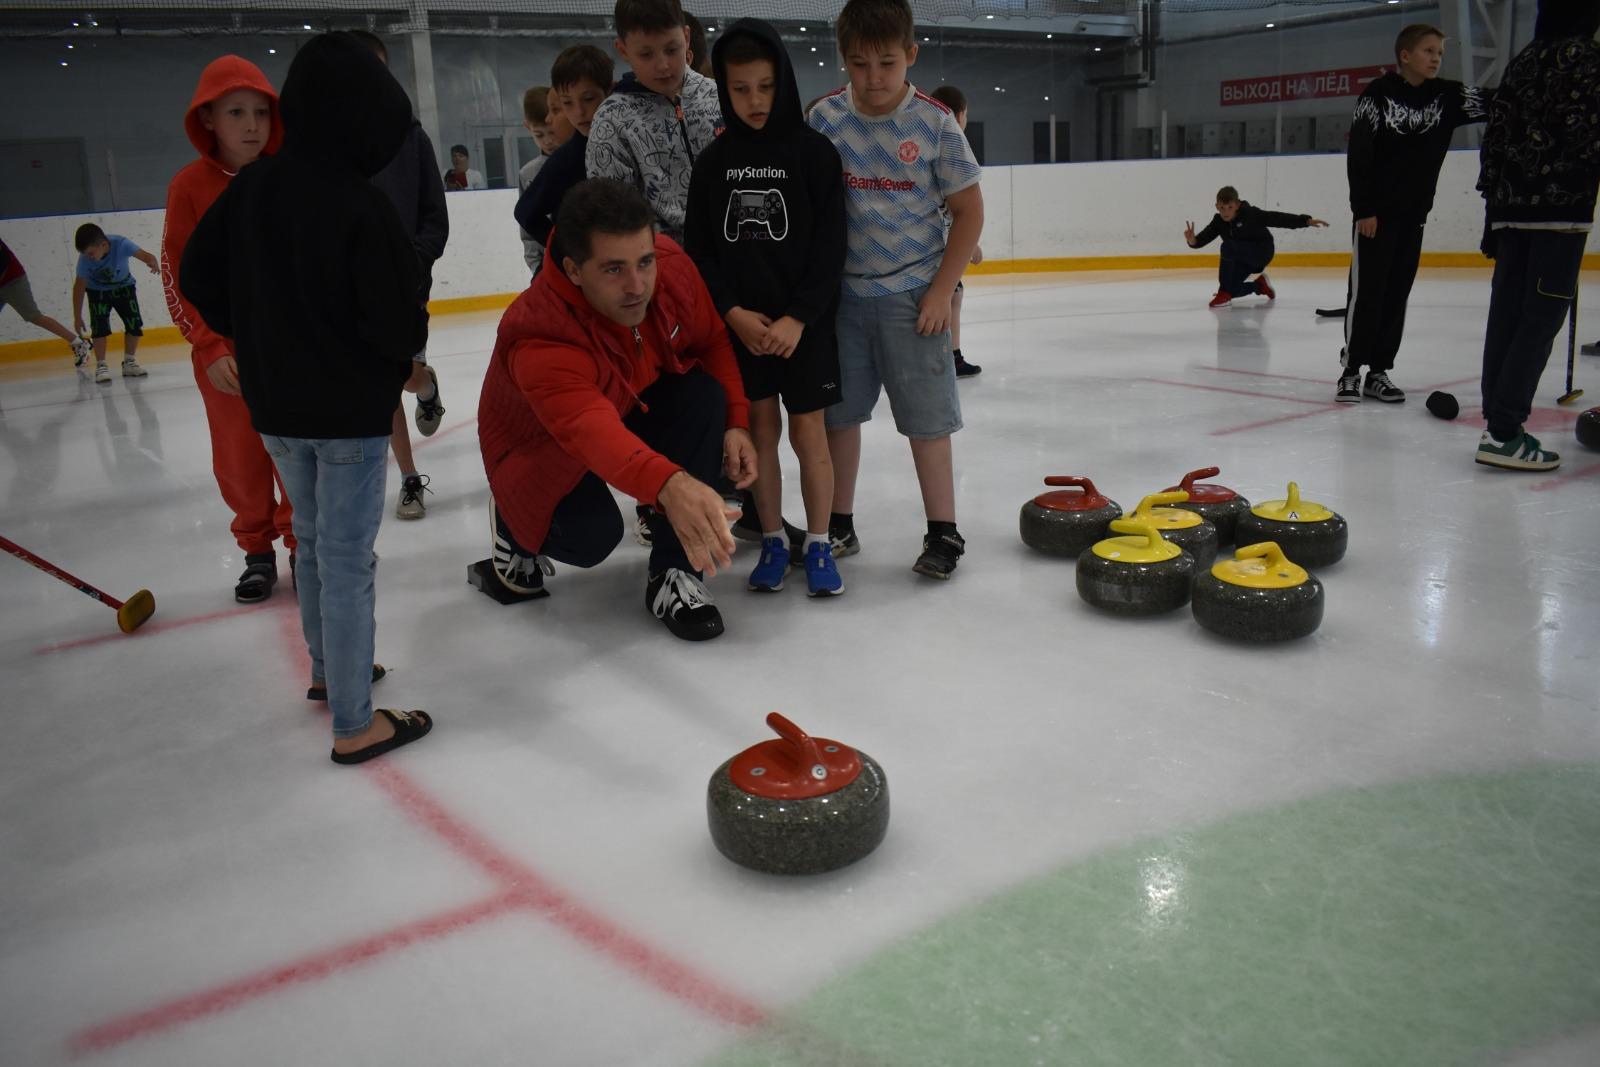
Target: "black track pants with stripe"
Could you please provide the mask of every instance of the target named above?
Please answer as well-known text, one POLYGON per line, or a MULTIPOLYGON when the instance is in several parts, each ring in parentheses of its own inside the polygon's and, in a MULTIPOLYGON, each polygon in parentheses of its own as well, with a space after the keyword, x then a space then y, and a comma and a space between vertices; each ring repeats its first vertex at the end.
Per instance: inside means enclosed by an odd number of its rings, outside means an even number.
POLYGON ((1424 230, 1422 222, 1407 222, 1379 217, 1377 234, 1369 239, 1353 232, 1353 253, 1348 285, 1344 351, 1340 361, 1350 370, 1386 371, 1392 368, 1401 343, 1408 299, 1418 269, 1424 230))

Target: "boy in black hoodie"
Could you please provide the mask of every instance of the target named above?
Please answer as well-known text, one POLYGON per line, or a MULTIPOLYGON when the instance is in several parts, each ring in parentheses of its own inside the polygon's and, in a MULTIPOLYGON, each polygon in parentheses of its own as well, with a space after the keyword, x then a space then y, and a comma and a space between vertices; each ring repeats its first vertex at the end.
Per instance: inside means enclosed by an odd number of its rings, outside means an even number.
POLYGON ((762 555, 748 582, 753 591, 780 591, 792 556, 781 515, 782 486, 777 451, 782 429, 779 397, 790 416, 790 441, 799 460, 807 530, 802 548, 809 596, 833 596, 843 592, 828 532, 834 478, 822 410, 839 400, 839 368, 835 321, 846 250, 846 222, 841 158, 829 140, 806 124, 794 75, 779 34, 765 21, 741 18, 718 38, 711 55, 727 132, 707 146, 693 166, 686 209, 685 244, 729 328, 745 386, 759 466, 754 494, 762 535, 762 555))
POLYGON ((1327 227, 1327 222, 1308 215, 1294 215, 1263 210, 1240 200, 1237 190, 1231 184, 1218 190, 1214 219, 1197 235, 1191 222, 1187 222, 1184 235, 1189 248, 1203 248, 1219 235, 1223 238, 1219 272, 1219 288, 1209 304, 1210 309, 1229 308, 1234 297, 1258 294, 1275 301, 1275 293, 1264 272, 1275 254, 1275 243, 1268 227, 1288 228, 1327 227), (1246 280, 1252 274, 1260 275, 1253 281, 1246 280))
POLYGON ((1511 61, 1492 103, 1481 152, 1479 188, 1487 202, 1485 253, 1495 260, 1483 362, 1482 397, 1487 426, 1477 447, 1476 463, 1512 470, 1543 471, 1557 468, 1561 458, 1522 429, 1555 340, 1576 297, 1585 244, 1592 225, 1600 173, 1600 45, 1593 40, 1600 23, 1600 5, 1593 0, 1541 0, 1532 42, 1511 61))
POLYGON ((1341 365, 1335 400, 1358 404, 1364 396, 1387 403, 1403 402, 1405 394, 1389 380, 1402 337, 1407 302, 1420 260, 1424 224, 1433 204, 1438 175, 1456 128, 1486 120, 1483 90, 1437 77, 1444 53, 1444 33, 1427 24, 1405 26, 1394 43, 1398 67, 1370 83, 1356 104, 1349 139, 1347 169, 1354 229, 1341 365), (1360 373, 1363 366, 1369 368, 1364 384, 1360 373))
POLYGON ((185 249, 180 270, 180 289, 214 331, 233 340, 242 397, 290 496, 297 545, 296 574, 302 626, 312 661, 309 699, 329 701, 333 715, 333 761, 360 762, 426 735, 433 722, 425 712, 372 711, 371 686, 384 672, 373 663, 375 540, 384 510, 386 464, 392 414, 426 336, 427 314, 416 298, 423 280, 418 259, 392 202, 369 180, 394 158, 412 126, 407 95, 375 55, 348 34, 315 37, 295 56, 279 102, 286 133, 282 151, 241 170, 200 221, 185 249))

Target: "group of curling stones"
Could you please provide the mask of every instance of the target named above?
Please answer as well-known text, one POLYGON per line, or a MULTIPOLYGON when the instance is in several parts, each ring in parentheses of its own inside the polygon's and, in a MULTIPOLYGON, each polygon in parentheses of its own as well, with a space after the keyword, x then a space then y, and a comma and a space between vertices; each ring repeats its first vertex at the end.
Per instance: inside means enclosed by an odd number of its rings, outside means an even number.
POLYGON ((1144 497, 1130 515, 1100 492, 1087 477, 1047 477, 1044 484, 1054 488, 1023 505, 1020 516, 1021 539, 1036 551, 1077 560, 1076 583, 1080 596, 1094 607, 1121 616, 1159 615, 1190 604, 1199 625, 1224 637, 1257 644, 1307 636, 1319 627, 1324 611, 1323 585, 1305 569, 1330 566, 1345 556, 1349 529, 1344 518, 1322 505, 1301 498, 1297 484, 1289 483, 1285 499, 1254 504, 1226 486, 1198 481, 1219 474, 1218 467, 1190 471, 1175 487, 1144 497), (1220 546, 1236 548, 1231 558, 1217 559, 1220 546))

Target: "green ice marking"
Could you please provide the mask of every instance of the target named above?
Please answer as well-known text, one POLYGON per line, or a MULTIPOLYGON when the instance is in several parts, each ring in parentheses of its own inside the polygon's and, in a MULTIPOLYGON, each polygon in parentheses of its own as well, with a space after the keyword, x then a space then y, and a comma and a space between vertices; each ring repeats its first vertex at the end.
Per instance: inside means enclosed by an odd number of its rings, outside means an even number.
POLYGON ((853 1064, 977 1067, 1009 1065, 1415 1065, 1496 1062, 1514 1050, 1600 1023, 1600 764, 1425 781, 1323 796, 1097 855, 958 913, 886 950, 713 1061, 714 1067, 846 1067, 853 1064))

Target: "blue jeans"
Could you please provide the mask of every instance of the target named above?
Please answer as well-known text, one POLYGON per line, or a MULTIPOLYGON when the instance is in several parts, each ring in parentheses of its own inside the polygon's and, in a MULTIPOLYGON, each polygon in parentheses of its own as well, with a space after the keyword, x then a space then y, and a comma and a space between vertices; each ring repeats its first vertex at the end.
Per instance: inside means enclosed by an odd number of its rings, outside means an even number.
POLYGON ((388 437, 333 439, 288 438, 262 434, 262 439, 289 495, 297 544, 295 570, 303 633, 310 653, 313 684, 327 684, 335 738, 353 737, 366 729, 372 721, 371 683, 375 633, 375 557, 373 549, 385 507, 388 437))

